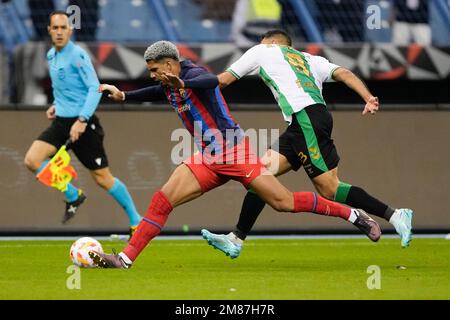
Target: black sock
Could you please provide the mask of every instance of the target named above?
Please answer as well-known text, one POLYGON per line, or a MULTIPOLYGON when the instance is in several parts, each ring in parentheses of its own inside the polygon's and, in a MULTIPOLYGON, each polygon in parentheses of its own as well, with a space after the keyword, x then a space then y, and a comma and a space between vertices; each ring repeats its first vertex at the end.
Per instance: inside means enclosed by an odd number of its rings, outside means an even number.
POLYGON ((259 215, 262 211, 265 205, 265 202, 259 198, 260 197, 251 191, 249 191, 246 195, 242 205, 241 211, 238 223, 235 230, 233 232, 236 236, 242 240, 245 240, 246 237, 251 230, 255 222, 259 215))
POLYGON ((341 183, 338 188, 335 201, 346 204, 354 208, 360 208, 366 211, 367 213, 383 218, 388 221, 394 213, 394 209, 393 209, 377 199, 368 194, 366 191, 359 187, 341 183))

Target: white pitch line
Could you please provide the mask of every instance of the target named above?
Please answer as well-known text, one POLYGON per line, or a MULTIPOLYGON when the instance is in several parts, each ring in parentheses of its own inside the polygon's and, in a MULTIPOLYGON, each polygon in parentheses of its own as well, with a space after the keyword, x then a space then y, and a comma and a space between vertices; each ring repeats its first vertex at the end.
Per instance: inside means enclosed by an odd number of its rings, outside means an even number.
MULTIPOLYGON (((289 238, 283 238, 283 240, 294 240, 294 241, 284 242, 265 243, 264 246, 280 247, 301 246, 305 247, 310 246, 322 246, 325 244, 307 241, 303 240, 318 240, 318 237, 305 239, 303 238, 295 238, 291 237, 289 238)), ((361 241, 354 241, 350 243, 346 242, 328 242, 325 246, 369 246, 392 245, 391 243, 381 241, 377 243, 374 243, 366 239, 361 238, 361 241)), ((23 243, 19 244, 4 244, 0 243, 0 249, 5 248, 18 248, 41 247, 69 247, 69 244, 58 244, 54 243, 50 244, 46 243, 38 244, 34 243, 30 244, 23 243)), ((199 243, 173 243, 169 246, 176 247, 195 247, 204 246, 207 244, 199 237, 195 237, 195 239, 188 239, 191 240, 195 240, 199 243)), ((97 239, 101 241, 103 245, 121 245, 125 242, 112 241, 106 237, 104 240, 98 238, 97 239)), ((152 247, 157 246, 168 246, 162 239, 157 239, 149 245, 152 247)), ((257 247, 261 245, 255 242, 247 241, 245 246, 250 247, 257 247)), ((441 242, 436 242, 435 245, 449 245, 448 241, 443 241, 441 242)), ((443 240, 443 237, 416 237, 419 238, 429 238, 439 240, 443 240)), ((259 238, 253 237, 253 240, 263 240, 269 238, 259 238)), ((336 240, 345 240, 350 238, 333 238, 336 240)), ((273 238, 273 237, 268 240, 275 240, 281 238, 273 238)), ((175 239, 178 240, 189 240, 185 238, 175 239)), ((334 239, 327 237, 326 240, 334 239)), ((170 239, 163 239, 166 240, 175 240, 172 238, 170 239)))

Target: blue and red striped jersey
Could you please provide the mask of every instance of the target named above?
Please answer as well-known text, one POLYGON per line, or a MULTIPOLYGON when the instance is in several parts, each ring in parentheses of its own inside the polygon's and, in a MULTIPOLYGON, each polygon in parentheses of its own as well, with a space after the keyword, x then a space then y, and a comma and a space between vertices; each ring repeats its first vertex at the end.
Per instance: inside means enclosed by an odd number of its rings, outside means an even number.
POLYGON ((183 124, 191 134, 202 151, 211 143, 215 144, 216 153, 221 149, 217 149, 225 145, 229 148, 242 140, 244 134, 240 127, 235 121, 231 115, 227 104, 216 82, 211 85, 211 81, 206 85, 202 87, 198 84, 190 88, 189 83, 200 76, 211 75, 207 70, 194 64, 190 60, 181 61, 181 70, 180 77, 185 83, 185 88, 179 89, 158 85, 134 91, 126 92, 126 100, 154 101, 162 99, 165 96, 182 121, 183 124), (217 143, 217 139, 221 139, 222 143, 217 143))

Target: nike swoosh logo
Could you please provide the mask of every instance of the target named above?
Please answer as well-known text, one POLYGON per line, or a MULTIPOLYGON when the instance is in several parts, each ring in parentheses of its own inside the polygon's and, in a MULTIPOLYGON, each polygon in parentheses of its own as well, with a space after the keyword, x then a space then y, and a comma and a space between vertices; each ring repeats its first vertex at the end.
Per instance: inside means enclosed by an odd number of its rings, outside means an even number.
POLYGON ((253 172, 254 170, 255 169, 251 170, 247 175, 246 173, 246 178, 249 178, 253 172))

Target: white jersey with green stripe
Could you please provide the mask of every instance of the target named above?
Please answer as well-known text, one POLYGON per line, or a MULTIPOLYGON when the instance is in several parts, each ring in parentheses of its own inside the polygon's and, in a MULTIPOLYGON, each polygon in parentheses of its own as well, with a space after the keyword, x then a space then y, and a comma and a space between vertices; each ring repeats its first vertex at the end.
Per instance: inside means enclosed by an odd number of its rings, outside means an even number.
POLYGON ((270 44, 259 44, 250 49, 237 61, 226 70, 238 79, 249 74, 259 74, 266 84, 271 90, 281 109, 284 117, 287 122, 291 123, 292 119, 292 114, 300 111, 310 105, 320 103, 326 105, 322 93, 322 83, 332 78, 332 74, 339 66, 331 63, 325 58, 298 51, 289 46, 270 44))

